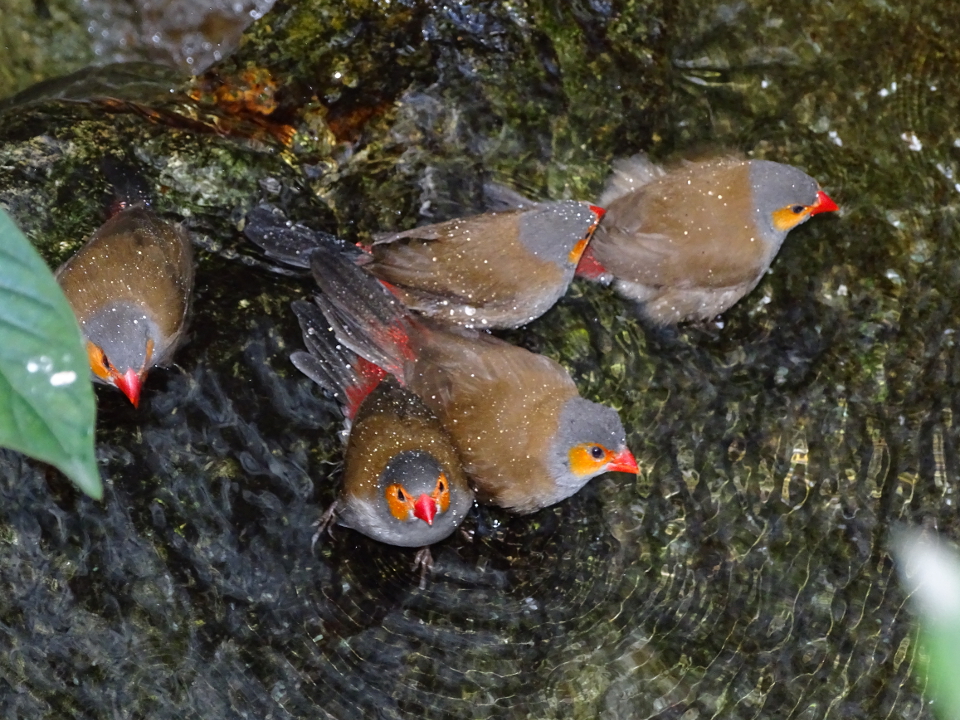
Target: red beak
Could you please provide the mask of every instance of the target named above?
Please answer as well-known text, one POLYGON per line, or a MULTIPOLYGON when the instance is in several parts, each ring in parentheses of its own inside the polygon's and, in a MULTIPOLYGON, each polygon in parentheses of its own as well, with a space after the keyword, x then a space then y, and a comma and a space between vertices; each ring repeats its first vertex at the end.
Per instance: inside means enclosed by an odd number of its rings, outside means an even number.
POLYGON ((621 452, 616 455, 606 464, 605 471, 610 472, 614 471, 619 472, 625 472, 635 474, 639 474, 639 468, 634 457, 628 448, 624 448, 621 452))
POLYGON ((598 222, 605 215, 606 211, 605 209, 599 206, 594 205, 590 204, 589 209, 596 215, 598 222))
POLYGON ((837 211, 839 208, 837 204, 824 192, 821 189, 817 194, 817 200, 810 210, 810 216, 812 216, 820 213, 837 211))
POLYGON ((130 367, 123 376, 119 375, 113 378, 114 384, 126 395, 133 405, 137 409, 142 385, 142 380, 138 374, 130 367))
POLYGON ((433 497, 422 493, 414 503, 414 515, 431 526, 437 510, 437 504, 433 497))

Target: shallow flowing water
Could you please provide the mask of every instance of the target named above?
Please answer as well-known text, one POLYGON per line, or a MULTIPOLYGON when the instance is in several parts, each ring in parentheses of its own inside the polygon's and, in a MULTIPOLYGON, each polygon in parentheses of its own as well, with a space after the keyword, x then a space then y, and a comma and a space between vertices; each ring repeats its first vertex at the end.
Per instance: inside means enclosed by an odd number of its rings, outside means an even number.
POLYGON ((253 65, 268 68, 279 89, 264 122, 234 109, 196 111, 167 77, 86 76, 76 99, 90 99, 108 85, 129 104, 31 102, 0 114, 0 200, 56 264, 102 221, 106 188, 96 160, 104 153, 131 157, 156 190, 158 211, 188 225, 200 249, 193 332, 174 369, 154 373, 136 412, 117 393, 100 392, 99 453, 109 489, 102 505, 81 498, 60 478, 8 452, 0 457, 0 680, 3 717, 304 717, 771 718, 932 717, 922 697, 912 623, 888 553, 889 530, 903 523, 958 537, 956 399, 960 313, 958 45, 951 6, 936 3, 683 2, 347 3, 318 2, 283 3, 252 26, 237 59, 216 67, 224 74, 253 65), (286 360, 301 344, 288 302, 311 293, 310 279, 272 274, 239 231, 245 212, 261 201, 273 202, 297 220, 356 241, 378 232, 477 211, 483 179, 493 178, 537 197, 595 199, 613 158, 639 151, 661 160, 735 152, 798 165, 817 178, 842 209, 795 229, 761 285, 718 321, 665 332, 644 327, 633 309, 606 289, 577 281, 554 311, 506 338, 559 360, 571 370, 583 395, 619 408, 642 474, 602 476, 565 503, 524 518, 486 509, 466 524, 474 537, 455 536, 435 548, 436 572, 421 591, 409 551, 379 545, 343 528, 310 551, 311 525, 336 494, 339 454, 335 407, 286 360), (274 131, 288 122, 300 131, 287 146, 274 131))

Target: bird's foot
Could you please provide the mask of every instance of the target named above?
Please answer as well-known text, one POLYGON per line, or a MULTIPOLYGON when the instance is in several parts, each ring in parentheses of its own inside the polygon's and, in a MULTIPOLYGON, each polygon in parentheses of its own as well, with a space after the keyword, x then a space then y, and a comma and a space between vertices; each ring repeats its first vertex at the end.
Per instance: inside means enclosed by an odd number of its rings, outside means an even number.
POLYGON ((413 566, 414 571, 420 570, 420 578, 419 587, 422 591, 426 586, 426 580, 427 574, 432 572, 433 566, 433 559, 429 546, 420 548, 416 554, 413 566))
POLYGON ((312 553, 318 540, 325 531, 332 537, 333 535, 332 526, 336 517, 336 511, 338 504, 336 499, 327 509, 317 522, 313 524, 317 529, 311 540, 311 551, 312 553))

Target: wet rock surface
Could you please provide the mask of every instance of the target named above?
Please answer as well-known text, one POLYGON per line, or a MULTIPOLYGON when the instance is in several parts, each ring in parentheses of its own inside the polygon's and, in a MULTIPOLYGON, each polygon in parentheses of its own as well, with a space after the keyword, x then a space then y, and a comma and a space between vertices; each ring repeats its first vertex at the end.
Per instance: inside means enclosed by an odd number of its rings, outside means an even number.
POLYGON ((55 473, 7 452, 0 455, 0 680, 3 717, 662 717, 924 717, 911 623, 887 553, 888 531, 901 522, 957 536, 958 249, 957 55, 949 9, 928 1, 897 9, 878 4, 585 2, 458 3, 282 2, 249 29, 238 52, 192 82, 148 68, 107 67, 7 101, 0 112, 0 201, 55 266, 104 220, 110 193, 100 162, 105 155, 131 163, 154 190, 156 212, 189 228, 198 248, 197 294, 190 338, 170 370, 152 375, 137 412, 118 394, 99 390, 98 451, 107 486, 103 504, 87 501, 55 473), (799 166, 818 179, 843 210, 793 231, 764 281, 718 322, 653 331, 612 291, 577 281, 559 305, 527 328, 501 334, 570 368, 583 396, 618 407, 643 474, 600 478, 560 505, 520 519, 487 508, 466 523, 473 538, 456 535, 434 548, 435 575, 420 591, 411 551, 383 546, 342 528, 310 552, 311 525, 336 494, 340 453, 335 405, 287 362, 301 339, 288 303, 312 292, 309 278, 274 273, 241 234, 245 213, 266 200, 304 224, 354 240, 480 210, 483 180, 495 179, 537 198, 595 199, 613 158, 643 150, 659 160, 735 151, 799 166))

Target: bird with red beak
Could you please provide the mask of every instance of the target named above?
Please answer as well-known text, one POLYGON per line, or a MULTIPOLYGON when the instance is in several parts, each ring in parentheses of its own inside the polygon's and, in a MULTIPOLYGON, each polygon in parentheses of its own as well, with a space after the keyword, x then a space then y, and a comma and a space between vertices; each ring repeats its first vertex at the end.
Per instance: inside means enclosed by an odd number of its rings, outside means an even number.
MULTIPOLYGON (((487 199, 498 206, 497 210, 377 237, 371 245, 349 250, 353 261, 375 276, 409 308, 442 323, 482 329, 517 328, 535 319, 551 308, 567 290, 603 210, 589 203, 573 201, 533 202, 501 186, 488 186, 487 199)), ((249 212, 244 233, 271 257, 291 266, 308 268, 313 247, 319 242, 336 245, 336 238, 288 221, 278 209, 263 205, 249 212)))
POLYGON ((141 203, 121 210, 100 227, 85 245, 56 271, 56 277, 75 314, 85 341, 93 380, 120 389, 135 407, 139 404, 142 385, 150 368, 168 363, 184 335, 194 276, 193 252, 189 239, 180 226, 163 221, 141 203))
POLYGON ((377 541, 401 547, 422 547, 416 562, 428 570, 430 563, 429 546, 448 537, 461 524, 475 497, 465 477, 455 448, 434 414, 414 394, 401 387, 393 377, 337 342, 316 305, 296 301, 292 306, 298 318, 307 350, 294 352, 291 359, 295 366, 338 401, 346 423, 342 434, 346 444, 344 471, 339 496, 321 520, 321 532, 334 520, 377 541))
POLYGON ((322 291, 315 299, 339 342, 391 375, 435 414, 452 441, 480 502, 496 505, 518 514, 531 513, 570 497, 595 476, 610 471, 638 473, 638 465, 626 444, 625 431, 615 409, 583 399, 566 370, 553 360, 509 344, 488 334, 463 328, 451 328, 415 316, 371 276, 335 248, 320 248, 311 255, 311 270, 322 291))
POLYGON ((527 324, 549 310, 566 291, 603 210, 586 202, 566 201, 536 203, 513 195, 514 207, 424 226, 377 238, 369 249, 370 256, 358 258, 361 264, 389 287, 407 307, 441 322, 482 329, 515 328, 527 324))
POLYGON ((811 176, 792 166, 769 161, 726 158, 684 164, 666 172, 640 155, 617 163, 600 202, 607 210, 578 266, 577 275, 605 282, 612 282, 621 295, 640 302, 642 314, 655 325, 666 325, 688 320, 706 320, 724 312, 755 287, 769 267, 789 232, 815 215, 839 209, 811 176))

